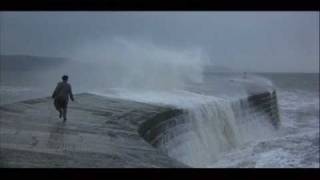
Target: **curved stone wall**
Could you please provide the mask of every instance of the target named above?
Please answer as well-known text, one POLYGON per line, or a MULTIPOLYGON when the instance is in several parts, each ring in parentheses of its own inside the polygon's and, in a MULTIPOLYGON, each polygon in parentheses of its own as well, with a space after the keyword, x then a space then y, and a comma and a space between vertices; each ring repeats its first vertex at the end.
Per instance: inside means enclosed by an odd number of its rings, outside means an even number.
POLYGON ((248 99, 249 104, 252 109, 254 109, 254 111, 260 113, 264 113, 269 116, 271 122, 277 129, 279 126, 280 122, 278 106, 276 91, 274 90, 270 93, 271 92, 266 92, 249 96, 248 99))
MULTIPOLYGON (((166 153, 168 153, 170 149, 167 148, 174 148, 179 146, 185 142, 186 138, 182 138, 191 131, 194 125, 192 122, 188 121, 186 117, 188 113, 187 110, 173 110, 155 117, 154 118, 143 123, 138 130, 140 135, 148 142, 153 146, 161 150, 166 153)), ((278 108, 276 91, 274 89, 272 92, 266 91, 249 95, 247 98, 241 99, 234 103, 232 107, 235 118, 236 121, 246 114, 252 116, 264 115, 273 124, 275 128, 278 128, 280 121, 278 108), (233 107, 238 106, 238 109, 233 107)), ((176 155, 171 155, 171 157, 179 160, 182 158, 177 156, 183 156, 181 153, 176 155)))

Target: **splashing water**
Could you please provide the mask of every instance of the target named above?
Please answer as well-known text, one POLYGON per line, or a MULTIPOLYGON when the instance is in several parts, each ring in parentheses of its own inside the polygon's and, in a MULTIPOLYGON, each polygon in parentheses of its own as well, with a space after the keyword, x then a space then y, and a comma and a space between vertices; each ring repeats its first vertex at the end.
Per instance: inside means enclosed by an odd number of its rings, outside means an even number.
MULTIPOLYGON (((140 41, 133 41, 118 37, 107 41, 103 40, 87 43, 75 51, 75 57, 82 59, 88 59, 97 66, 94 73, 99 74, 93 79, 99 79, 103 78, 102 85, 91 89, 91 93, 107 96, 132 100, 146 103, 171 106, 184 110, 185 114, 174 121, 176 125, 174 128, 167 128, 168 134, 163 133, 159 148, 168 153, 168 155, 189 165, 195 167, 205 167, 216 159, 219 155, 237 147, 247 141, 249 136, 249 131, 243 123, 239 125, 235 117, 235 109, 241 110, 244 107, 232 105, 230 101, 225 98, 218 97, 213 95, 204 95, 200 92, 196 93, 191 92, 187 89, 190 84, 194 84, 204 86, 208 83, 203 81, 204 67, 208 60, 202 51, 198 48, 181 50, 158 46, 150 42, 140 41), (182 124, 178 124, 179 118, 184 120, 182 124)), ((238 91, 242 92, 243 88, 238 91)))
POLYGON ((103 87, 98 87, 104 89, 113 88, 161 90, 184 89, 184 85, 189 82, 202 82, 203 74, 203 66, 205 66, 207 59, 201 48, 178 49, 174 49, 166 47, 157 46, 153 43, 140 40, 133 41, 118 37, 110 40, 103 40, 85 43, 83 46, 74 50, 73 56, 78 59, 95 64, 97 68, 94 69, 95 76, 94 79, 104 78, 103 87))
POLYGON ((94 92, 95 94, 132 100, 147 103, 173 106, 180 109, 184 109, 185 112, 183 116, 174 119, 176 126, 173 128, 168 127, 167 132, 163 132, 159 148, 164 151, 170 156, 180 161, 193 167, 207 167, 213 162, 222 154, 234 149, 239 146, 251 140, 254 135, 254 139, 261 138, 265 138, 272 133, 272 125, 268 124, 266 120, 262 119, 258 121, 247 121, 250 112, 247 112, 247 117, 243 116, 243 122, 237 122, 235 115, 235 110, 243 112, 243 104, 232 103, 221 98, 212 96, 208 96, 181 90, 171 91, 136 91, 120 89, 113 89, 113 93, 107 92, 102 93, 94 92), (183 117, 184 124, 179 123, 183 117))

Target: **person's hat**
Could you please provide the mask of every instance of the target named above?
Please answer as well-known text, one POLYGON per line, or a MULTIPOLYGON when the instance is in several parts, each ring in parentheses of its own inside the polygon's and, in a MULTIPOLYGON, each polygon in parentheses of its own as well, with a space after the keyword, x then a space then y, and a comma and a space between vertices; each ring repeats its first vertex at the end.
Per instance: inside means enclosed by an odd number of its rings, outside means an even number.
POLYGON ((63 75, 62 78, 62 80, 68 80, 68 76, 67 75, 63 75))

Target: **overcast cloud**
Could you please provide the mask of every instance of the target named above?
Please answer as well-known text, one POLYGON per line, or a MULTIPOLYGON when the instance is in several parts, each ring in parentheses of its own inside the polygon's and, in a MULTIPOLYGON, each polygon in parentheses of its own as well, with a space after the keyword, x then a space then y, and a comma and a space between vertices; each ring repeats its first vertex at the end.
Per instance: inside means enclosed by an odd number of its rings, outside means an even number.
POLYGON ((282 72, 319 72, 319 12, 200 12, 162 12, 1 12, 0 19, 0 50, 1 54, 25 54, 34 55, 67 57, 75 59, 73 51, 86 43, 117 37, 150 42, 163 47, 177 49, 201 48, 208 56, 212 63, 238 69, 255 71, 282 72))

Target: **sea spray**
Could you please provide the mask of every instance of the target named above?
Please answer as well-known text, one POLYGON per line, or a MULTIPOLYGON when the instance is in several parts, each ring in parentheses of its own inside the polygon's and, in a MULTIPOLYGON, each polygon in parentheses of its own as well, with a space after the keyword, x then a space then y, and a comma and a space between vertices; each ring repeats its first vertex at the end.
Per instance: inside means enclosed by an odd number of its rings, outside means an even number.
POLYGON ((113 96, 119 98, 128 99, 140 102, 174 106, 180 109, 184 109, 185 114, 178 118, 184 118, 184 123, 176 126, 168 133, 163 133, 160 144, 158 148, 166 152, 170 156, 181 161, 182 162, 195 167, 205 167, 216 159, 219 155, 235 148, 242 142, 240 131, 236 124, 234 113, 230 103, 229 102, 217 97, 202 95, 185 91, 158 92, 152 91, 135 91, 137 92, 132 91, 117 89, 115 94, 104 94, 93 92, 100 95, 113 96))
MULTIPOLYGON (((84 43, 83 45, 76 48, 71 53, 75 59, 78 59, 91 64, 93 64, 97 67, 88 75, 95 81, 100 79, 104 79, 104 83, 100 83, 105 87, 98 87, 104 89, 113 88, 161 90, 185 89, 185 84, 192 82, 202 82, 203 78, 203 68, 208 61, 208 59, 205 53, 201 48, 197 47, 182 49, 176 49, 163 46, 157 45, 149 41, 139 40, 131 40, 120 37, 109 39, 103 39, 84 43)), ((80 74, 78 75, 81 77, 84 75, 80 74)))
MULTIPOLYGON (((187 115, 184 117, 187 118, 190 123, 192 127, 189 133, 190 138, 185 138, 184 143, 180 143, 180 146, 176 146, 176 143, 172 143, 168 148, 168 155, 174 157, 185 163, 194 167, 204 167, 214 161, 220 154, 228 151, 234 148, 241 143, 239 132, 235 124, 235 119, 231 108, 228 103, 221 100, 214 99, 208 102, 198 103, 194 104, 193 108, 187 109, 187 115), (185 156, 175 156, 179 153, 185 154, 185 156)), ((173 142, 176 140, 172 139, 173 142)))
MULTIPOLYGON (((190 92, 186 85, 195 84, 206 84, 203 80, 203 70, 207 60, 202 51, 198 49, 189 49, 181 50, 158 46, 150 42, 140 41, 132 41, 121 38, 116 38, 109 41, 103 40, 96 42, 86 44, 77 51, 76 57, 89 61, 97 67, 92 73, 92 79, 102 81, 99 87, 90 88, 91 93, 147 103, 161 105, 167 105, 176 107, 185 111, 184 115, 176 118, 183 118, 183 123, 178 125, 178 119, 172 119, 177 124, 172 128, 167 127, 166 132, 162 132, 157 148, 161 149, 173 158, 194 167, 206 167, 216 160, 221 154, 229 151, 246 142, 246 138, 250 136, 246 130, 237 124, 234 109, 231 102, 216 96, 190 92)), ((242 92, 243 89, 237 89, 242 92)))

